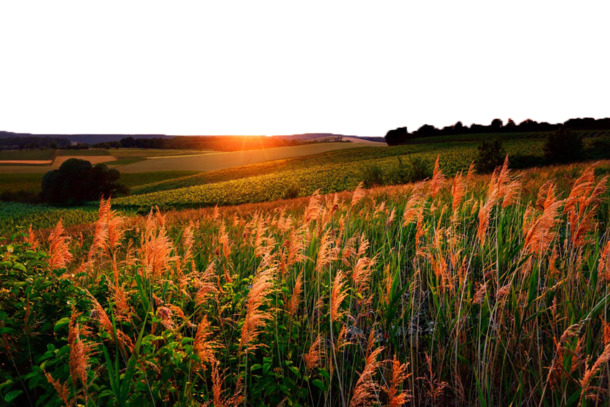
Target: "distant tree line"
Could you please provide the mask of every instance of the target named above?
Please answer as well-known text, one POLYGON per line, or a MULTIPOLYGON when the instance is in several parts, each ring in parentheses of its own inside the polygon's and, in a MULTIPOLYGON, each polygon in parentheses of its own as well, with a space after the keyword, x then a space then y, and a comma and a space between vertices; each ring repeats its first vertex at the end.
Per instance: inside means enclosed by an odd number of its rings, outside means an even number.
POLYGON ((13 150, 36 149, 54 149, 70 147, 71 143, 68 139, 62 138, 40 137, 4 137, 0 139, 0 150, 13 150))
POLYGON ((424 124, 420 128, 413 132, 408 132, 407 127, 401 127, 388 131, 385 137, 387 144, 391 146, 405 144, 414 139, 447 135, 477 134, 486 133, 492 134, 513 133, 542 132, 553 132, 564 126, 567 130, 610 130, 610 118, 597 119, 591 118, 574 118, 558 124, 551 124, 547 122, 539 122, 529 119, 517 124, 511 119, 505 124, 499 119, 494 119, 488 126, 477 124, 473 124, 470 126, 465 126, 459 121, 454 125, 441 128, 437 128, 432 125, 424 124))

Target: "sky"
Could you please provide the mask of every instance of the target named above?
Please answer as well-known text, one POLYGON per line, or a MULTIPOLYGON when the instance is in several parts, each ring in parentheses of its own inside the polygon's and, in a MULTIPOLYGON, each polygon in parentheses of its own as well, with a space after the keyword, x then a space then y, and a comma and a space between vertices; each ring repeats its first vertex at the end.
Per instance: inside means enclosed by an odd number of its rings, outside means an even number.
POLYGON ((406 125, 411 132, 426 123, 441 127, 457 122, 489 124, 493 118, 558 122, 575 117, 610 117, 610 2, 606 1, 313 1, 81 1, 19 1, 0 1, 0 130, 39 133, 160 133, 180 135, 267 135, 327 132, 364 136, 383 136, 390 129, 406 125))

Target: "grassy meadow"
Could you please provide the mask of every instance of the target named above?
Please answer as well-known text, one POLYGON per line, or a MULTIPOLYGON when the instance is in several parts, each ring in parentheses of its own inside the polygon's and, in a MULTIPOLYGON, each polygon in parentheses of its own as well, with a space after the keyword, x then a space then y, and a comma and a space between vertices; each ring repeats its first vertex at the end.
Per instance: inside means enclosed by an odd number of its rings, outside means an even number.
POLYGON ((27 230, 0 245, 0 315, 3 349, 0 355, 0 396, 7 405, 313 405, 549 405, 607 405, 610 349, 608 304, 610 273, 610 215, 607 160, 603 162, 511 171, 507 165, 490 175, 477 175, 467 170, 451 178, 440 163, 429 181, 320 195, 255 204, 162 212, 139 216, 117 211, 105 200, 90 214, 94 222, 66 228, 61 221, 49 230, 27 230))
MULTIPOLYGON (((610 160, 543 167, 542 138, 532 135, 504 139, 508 160, 492 174, 475 174, 472 165, 481 137, 421 142, 391 148, 366 144, 305 155, 296 152, 245 165, 239 160, 209 171, 168 171, 122 172, 120 180, 131 188, 132 195, 67 208, 0 201, 0 404, 9 406, 236 405, 445 405, 468 406, 525 405, 549 406, 609 405, 610 316, 608 310, 610 271, 610 160), (402 162, 426 165, 427 179, 416 183, 404 183, 402 162)), ((91 157, 112 156, 118 169, 134 164, 200 159, 217 153, 165 149, 155 156, 145 149, 88 150, 91 157)), ((42 173, 0 173, 0 191, 39 190, 42 173)), ((585 134, 588 151, 594 141, 608 134, 585 134)), ((80 150, 64 150, 63 157, 84 156, 80 150)))

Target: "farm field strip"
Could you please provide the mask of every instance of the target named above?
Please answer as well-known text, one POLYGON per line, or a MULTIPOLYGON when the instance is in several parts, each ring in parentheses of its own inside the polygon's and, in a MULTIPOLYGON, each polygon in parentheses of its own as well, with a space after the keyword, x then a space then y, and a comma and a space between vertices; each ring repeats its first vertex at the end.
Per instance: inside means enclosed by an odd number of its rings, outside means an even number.
POLYGON ((51 165, 53 162, 53 160, 2 160, 1 159, 0 164, 5 165, 51 165))
POLYGON ((92 165, 111 162, 116 160, 115 156, 107 155, 82 155, 80 156, 74 155, 70 156, 60 156, 56 157, 53 163, 53 168, 58 168, 66 161, 70 159, 79 159, 89 161, 92 165))
POLYGON ((161 158, 154 160, 147 160, 125 165, 121 167, 121 172, 141 172, 169 170, 212 171, 236 166, 240 166, 262 162, 321 153, 329 151, 356 148, 361 147, 365 143, 349 143, 315 143, 302 145, 282 147, 278 147, 256 150, 249 150, 229 152, 215 152, 199 156, 191 156, 168 158, 161 158))
MULTIPOLYGON (((231 179, 210 183, 200 183, 210 176, 205 173, 167 182, 162 182, 155 185, 139 187, 135 192, 153 191, 157 188, 168 188, 160 191, 116 199, 116 206, 142 207, 157 205, 164 207, 193 207, 219 204, 223 205, 267 201, 281 198, 288 188, 297 186, 299 190, 299 196, 308 195, 319 188, 324 193, 353 189, 363 179, 363 171, 372 166, 378 166, 386 175, 397 168, 398 162, 395 156, 358 160, 355 154, 355 161, 348 165, 344 162, 340 163, 313 166, 309 168, 303 166, 298 169, 291 168, 260 175, 247 176, 242 178, 235 177, 232 171, 227 170, 228 174, 232 174, 231 179), (196 184, 191 186, 181 186, 191 184, 196 184)), ((462 146, 458 148, 452 146, 441 149, 427 150, 417 153, 417 157, 424 158, 432 163, 438 154, 442 163, 449 175, 461 170, 466 170, 475 158, 476 148, 472 146, 462 146)), ((506 146, 509 154, 514 153, 532 152, 532 143, 519 141, 506 146)), ((393 154, 397 151, 387 147, 386 152, 393 154)), ((381 155, 384 150, 379 150, 381 155)), ((404 150, 409 151, 407 146, 404 150)))

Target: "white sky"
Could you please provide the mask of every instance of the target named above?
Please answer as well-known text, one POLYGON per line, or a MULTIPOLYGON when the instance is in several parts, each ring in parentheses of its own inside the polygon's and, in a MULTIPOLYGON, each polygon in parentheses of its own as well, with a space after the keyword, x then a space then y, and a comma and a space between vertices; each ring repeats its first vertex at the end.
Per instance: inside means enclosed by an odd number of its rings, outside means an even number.
POLYGON ((606 1, 362 1, 137 1, 19 1, 0 1, 0 129, 23 132, 92 133, 241 134, 290 134, 308 132, 331 132, 381 137, 391 128, 407 125, 411 132, 426 122, 440 127, 460 121, 488 124, 493 118, 558 122, 573 117, 610 117, 610 2, 606 1))

